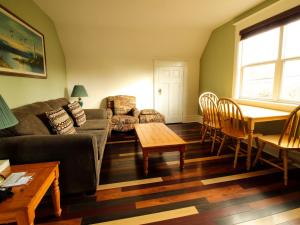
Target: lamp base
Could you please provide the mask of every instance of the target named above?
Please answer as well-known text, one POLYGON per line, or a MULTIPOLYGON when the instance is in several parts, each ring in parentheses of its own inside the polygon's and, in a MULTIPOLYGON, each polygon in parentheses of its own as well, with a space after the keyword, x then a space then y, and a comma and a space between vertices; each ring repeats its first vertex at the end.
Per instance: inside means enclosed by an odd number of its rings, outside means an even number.
POLYGON ((80 106, 82 107, 83 106, 83 102, 81 98, 79 96, 78 101, 80 106))

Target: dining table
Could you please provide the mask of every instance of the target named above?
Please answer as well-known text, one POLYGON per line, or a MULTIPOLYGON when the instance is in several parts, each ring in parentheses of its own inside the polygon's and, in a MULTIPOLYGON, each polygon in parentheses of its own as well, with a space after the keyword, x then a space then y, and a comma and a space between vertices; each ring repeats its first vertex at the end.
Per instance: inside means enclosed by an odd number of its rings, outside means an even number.
POLYGON ((247 170, 250 170, 251 166, 251 158, 253 142, 253 137, 255 126, 256 123, 273 121, 284 120, 288 119, 290 113, 286 111, 276 110, 266 108, 247 105, 239 104, 239 106, 241 110, 244 117, 244 119, 247 123, 248 132, 248 136, 247 159, 246 164, 247 170))

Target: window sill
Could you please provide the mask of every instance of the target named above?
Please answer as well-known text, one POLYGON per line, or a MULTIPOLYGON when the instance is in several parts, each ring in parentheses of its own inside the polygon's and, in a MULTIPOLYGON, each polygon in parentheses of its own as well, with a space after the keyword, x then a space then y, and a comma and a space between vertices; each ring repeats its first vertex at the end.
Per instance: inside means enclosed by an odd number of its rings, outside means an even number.
POLYGON ((290 112, 294 110, 298 105, 294 104, 282 103, 271 102, 265 101, 254 100, 246 99, 235 99, 236 102, 240 104, 253 106, 267 108, 275 110, 278 110, 290 112))

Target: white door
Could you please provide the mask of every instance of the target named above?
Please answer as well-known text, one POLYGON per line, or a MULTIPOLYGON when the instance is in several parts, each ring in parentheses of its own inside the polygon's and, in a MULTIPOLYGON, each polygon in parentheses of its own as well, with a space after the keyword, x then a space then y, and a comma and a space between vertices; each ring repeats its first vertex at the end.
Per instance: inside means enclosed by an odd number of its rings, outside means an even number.
POLYGON ((154 91, 155 103, 155 109, 165 115, 167 123, 177 123, 182 122, 182 116, 183 112, 182 108, 183 90, 183 86, 184 66, 169 66, 156 64, 155 67, 154 91))

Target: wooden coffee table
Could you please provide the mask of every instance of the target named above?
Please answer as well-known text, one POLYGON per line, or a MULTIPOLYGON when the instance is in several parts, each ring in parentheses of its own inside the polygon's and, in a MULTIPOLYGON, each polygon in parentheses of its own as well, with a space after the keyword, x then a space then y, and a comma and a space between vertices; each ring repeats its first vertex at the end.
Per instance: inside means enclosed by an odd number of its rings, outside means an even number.
POLYGON ((180 151, 180 169, 183 169, 184 165, 184 155, 186 147, 186 142, 180 138, 177 134, 170 129, 163 123, 146 123, 144 124, 135 124, 135 128, 137 136, 140 142, 141 147, 143 152, 144 168, 144 172, 147 176, 148 172, 148 157, 149 153, 155 152, 159 152, 180 151))
POLYGON ((0 223, 8 223, 16 221, 18 225, 33 225, 35 217, 35 210, 38 205, 50 186, 52 187, 52 199, 54 206, 54 213, 57 217, 61 215, 60 200, 60 192, 58 182, 59 173, 58 162, 48 162, 50 163, 45 163, 29 164, 12 166, 3 172, 5 176, 12 172, 26 172, 30 175, 34 175, 33 176, 32 180, 27 184, 16 187, 13 187, 14 195, 10 198, 0 203, 0 223))

